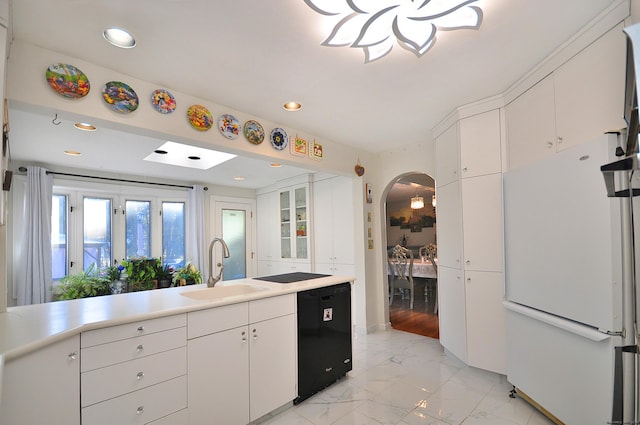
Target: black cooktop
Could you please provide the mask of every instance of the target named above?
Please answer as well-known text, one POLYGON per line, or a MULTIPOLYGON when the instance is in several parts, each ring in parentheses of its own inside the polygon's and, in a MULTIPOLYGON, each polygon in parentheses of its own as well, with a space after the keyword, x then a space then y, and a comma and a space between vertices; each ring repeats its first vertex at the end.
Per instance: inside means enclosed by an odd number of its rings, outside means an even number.
POLYGON ((279 283, 291 283, 323 277, 330 276, 325 274, 320 274, 300 272, 289 273, 276 275, 259 277, 255 277, 254 279, 267 281, 279 283))

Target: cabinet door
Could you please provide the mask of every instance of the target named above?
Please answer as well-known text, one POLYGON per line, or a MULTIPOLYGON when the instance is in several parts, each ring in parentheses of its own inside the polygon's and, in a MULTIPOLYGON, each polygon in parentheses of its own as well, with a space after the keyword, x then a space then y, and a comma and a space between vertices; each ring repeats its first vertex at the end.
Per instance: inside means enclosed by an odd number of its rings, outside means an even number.
POLYGON ((353 221, 354 213, 354 204, 352 186, 352 181, 348 178, 339 177, 332 180, 332 202, 333 210, 332 214, 333 220, 333 234, 334 264, 351 265, 355 264, 354 229, 354 225, 353 221))
POLYGON ((500 114, 498 109, 497 109, 463 119, 459 122, 461 177, 466 178, 496 173, 501 173, 501 139, 500 114))
MULTIPOLYGON (((292 401, 296 396, 297 367, 296 344, 296 316, 292 314, 268 320, 250 325, 250 390, 250 420, 253 421, 281 406, 292 401)), ((231 422, 221 421, 226 424, 231 422)), ((229 409, 229 405, 223 408, 229 409)))
POLYGON ((623 117, 626 59, 626 40, 620 24, 604 35, 554 72, 557 125, 558 144, 558 151, 592 140, 608 131, 621 129, 627 127, 623 117))
POLYGON ((504 282, 503 273, 468 271, 465 274, 467 353, 468 365, 506 375, 506 313, 502 302, 504 298, 504 282))
POLYGON ((497 173, 489 175, 462 180, 462 205, 464 253, 464 270, 503 271, 503 225, 502 202, 502 175, 497 173))
POLYGON ((505 107, 506 113, 508 147, 509 169, 512 170, 547 157, 555 152, 555 141, 556 137, 555 118, 554 87, 553 75, 549 75, 512 102, 505 107))
POLYGON ((333 205, 333 187, 331 179, 313 182, 314 212, 314 235, 313 239, 314 251, 314 256, 316 264, 321 263, 333 263, 334 251, 334 228, 333 205))
POLYGON ((436 187, 444 186, 458 179, 458 125, 456 123, 449 128, 435 139, 436 173, 436 187))
POLYGON ((439 265, 454 268, 461 268, 462 246, 462 222, 461 203, 459 189, 460 185, 458 181, 441 187, 437 187, 436 191, 437 195, 437 234, 438 256, 439 265))
POLYGON ((278 212, 279 208, 278 203, 278 195, 276 191, 257 195, 256 213, 257 233, 257 251, 258 261, 278 261, 280 257, 280 247, 278 243, 280 236, 278 225, 278 212))
POLYGON ((80 425, 80 336, 75 336, 9 361, 4 366, 2 381, 2 397, 0 403, 0 424, 31 424, 80 425))
POLYGON ((461 270, 457 269, 439 266, 438 271, 438 293, 440 333, 440 341, 443 346, 461 360, 466 363, 467 339, 465 303, 465 289, 461 270))
POLYGON ((243 425, 249 423, 249 373, 248 369, 249 355, 248 331, 247 326, 241 327, 194 339, 188 341, 188 403, 189 425, 200 425, 214 422, 223 424, 236 425, 243 425))

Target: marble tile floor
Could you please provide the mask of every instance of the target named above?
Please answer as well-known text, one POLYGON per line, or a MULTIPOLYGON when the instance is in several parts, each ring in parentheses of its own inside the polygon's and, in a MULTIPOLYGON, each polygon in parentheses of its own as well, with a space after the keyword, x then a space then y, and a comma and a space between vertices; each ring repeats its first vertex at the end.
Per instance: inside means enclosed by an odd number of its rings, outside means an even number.
POLYGON ((385 424, 396 425, 548 425, 553 423, 520 398, 510 399, 508 394, 512 387, 504 376, 469 367, 445 354, 438 340, 406 332, 391 329, 366 335, 358 335, 354 340, 353 369, 347 376, 326 389, 296 406, 291 407, 266 420, 263 424, 276 425, 353 425, 385 424))

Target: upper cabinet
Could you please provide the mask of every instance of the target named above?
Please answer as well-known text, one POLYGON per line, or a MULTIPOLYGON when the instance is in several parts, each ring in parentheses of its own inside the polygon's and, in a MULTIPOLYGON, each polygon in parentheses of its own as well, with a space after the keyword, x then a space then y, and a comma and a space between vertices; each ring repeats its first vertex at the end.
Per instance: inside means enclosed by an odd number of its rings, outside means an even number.
POLYGON ((281 190, 279 194, 280 222, 281 259, 301 259, 305 260, 309 259, 309 231, 308 222, 309 210, 307 206, 309 189, 309 185, 304 185, 293 188, 281 190))
POLYGON ((608 131, 624 128, 623 110, 625 82, 626 41, 622 31, 623 25, 619 24, 546 77, 512 102, 506 108, 507 134, 509 149, 509 168, 513 170, 529 163, 535 162, 554 153, 593 139, 608 131))
POLYGON ((461 178, 467 178, 490 174, 501 173, 501 153, 500 112, 498 108, 484 113, 465 118, 459 121, 460 158, 461 178))
POLYGON ((449 128, 435 139, 436 169, 436 187, 444 186, 458 179, 458 125, 456 123, 449 128))

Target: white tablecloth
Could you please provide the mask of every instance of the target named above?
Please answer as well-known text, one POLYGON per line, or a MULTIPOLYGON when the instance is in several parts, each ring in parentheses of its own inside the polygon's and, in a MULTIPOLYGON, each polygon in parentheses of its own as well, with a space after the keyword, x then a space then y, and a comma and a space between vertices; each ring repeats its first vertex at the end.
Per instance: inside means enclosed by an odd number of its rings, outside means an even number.
MULTIPOLYGON (((437 278, 437 274, 433 266, 429 260, 421 261, 423 260, 414 260, 413 265, 413 277, 427 278, 431 278, 435 279, 437 278)), ((388 270, 388 274, 391 274, 390 270, 388 270)))

